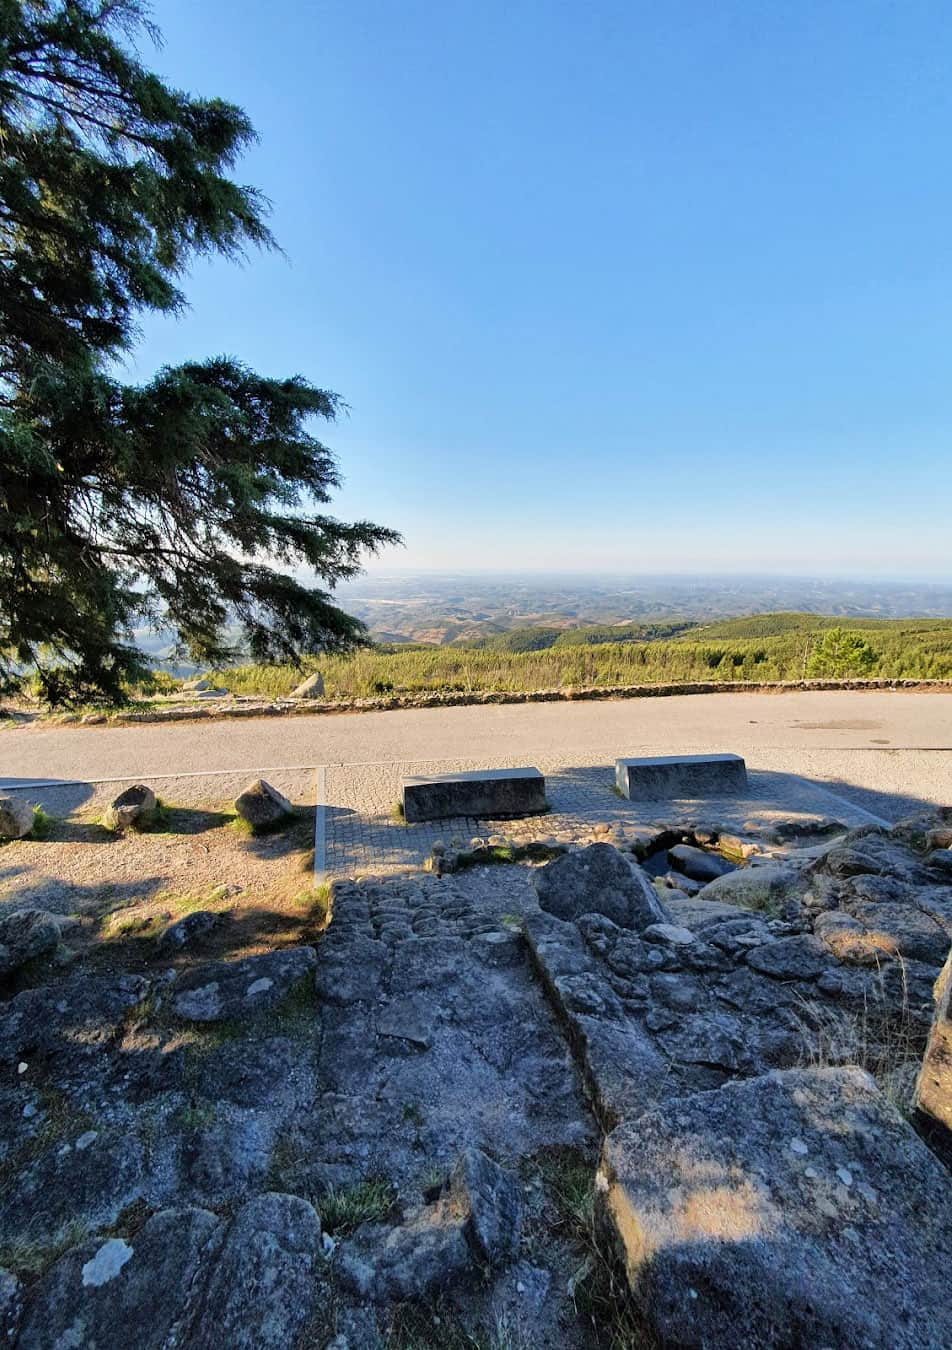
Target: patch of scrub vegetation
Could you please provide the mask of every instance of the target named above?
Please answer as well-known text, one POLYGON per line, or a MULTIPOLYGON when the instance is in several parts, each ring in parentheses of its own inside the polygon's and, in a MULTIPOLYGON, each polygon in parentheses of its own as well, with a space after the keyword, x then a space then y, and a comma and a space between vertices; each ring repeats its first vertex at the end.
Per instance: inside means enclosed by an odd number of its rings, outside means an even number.
POLYGON ((500 635, 501 650, 489 645, 373 648, 348 655, 327 655, 300 668, 289 665, 243 665, 215 672, 215 682, 236 693, 275 697, 287 695, 307 672, 320 668, 328 699, 372 698, 384 691, 405 694, 441 692, 512 692, 571 687, 629 686, 643 684, 744 681, 757 682, 794 681, 810 678, 952 679, 952 619, 855 620, 804 614, 756 615, 702 626, 669 625, 682 630, 674 635, 663 632, 665 625, 633 625, 631 637, 616 629, 596 629, 598 640, 585 640, 593 630, 582 628, 563 632, 548 646, 523 645, 513 634, 500 635), (639 627, 657 630, 657 635, 633 633, 639 627))
POLYGON ((324 1230, 336 1237, 347 1236, 363 1224, 382 1220, 390 1210, 396 1197, 394 1189, 386 1179, 378 1177, 370 1177, 346 1186, 331 1187, 318 1198, 316 1203, 324 1230))
POLYGON ((801 1063, 813 1069, 855 1064, 871 1075, 889 1100, 907 1119, 913 1116, 915 1087, 926 1046, 927 1034, 913 1016, 905 993, 897 1010, 884 999, 880 1002, 870 1001, 858 1012, 830 1008, 811 1000, 800 999, 798 1016, 803 1042, 801 1063))
POLYGON ((631 1300, 624 1272, 599 1218, 596 1193, 597 1168, 595 1162, 580 1151, 572 1148, 554 1148, 537 1155, 535 1163, 546 1200, 546 1212, 538 1225, 537 1240, 548 1243, 559 1237, 567 1240, 578 1262, 568 1281, 568 1289, 578 1316, 587 1327, 594 1345, 603 1350, 656 1350, 656 1341, 631 1300))
POLYGON ((86 1240, 91 1233, 85 1222, 79 1219, 73 1219, 61 1227, 54 1235, 39 1239, 31 1238, 28 1234, 5 1240, 0 1240, 0 1268, 8 1270, 21 1279, 32 1279, 42 1274, 68 1250, 86 1240))
POLYGON ((531 1332, 520 1326, 513 1326, 507 1318, 499 1318, 491 1327, 465 1327, 451 1307, 444 1301, 426 1303, 403 1303, 395 1305, 391 1310, 385 1343, 389 1350, 532 1350, 536 1343, 531 1332))

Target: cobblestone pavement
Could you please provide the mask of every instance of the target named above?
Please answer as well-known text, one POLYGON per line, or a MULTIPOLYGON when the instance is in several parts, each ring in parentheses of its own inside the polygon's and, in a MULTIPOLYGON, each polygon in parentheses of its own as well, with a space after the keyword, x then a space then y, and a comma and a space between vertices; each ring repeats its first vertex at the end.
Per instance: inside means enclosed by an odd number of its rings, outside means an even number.
POLYGON ((632 803, 615 795, 611 765, 583 766, 539 759, 535 765, 545 774, 547 795, 552 808, 546 815, 511 821, 459 818, 408 825, 396 813, 402 777, 497 767, 519 767, 519 761, 454 760, 329 766, 318 774, 318 803, 323 804, 324 858, 322 870, 320 846, 315 867, 329 878, 409 873, 420 869, 435 842, 468 844, 470 839, 499 833, 518 841, 553 840, 558 843, 591 842, 593 825, 608 825, 617 835, 626 826, 694 821, 715 824, 735 832, 748 823, 759 829, 778 819, 832 817, 852 827, 879 819, 815 784, 791 774, 762 770, 749 771, 749 792, 742 797, 632 803))

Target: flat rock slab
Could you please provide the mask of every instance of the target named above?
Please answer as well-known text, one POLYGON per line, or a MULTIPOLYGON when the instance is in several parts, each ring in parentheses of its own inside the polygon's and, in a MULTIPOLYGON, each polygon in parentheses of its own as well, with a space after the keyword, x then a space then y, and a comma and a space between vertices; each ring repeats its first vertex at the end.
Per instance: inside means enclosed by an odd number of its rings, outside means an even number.
POLYGON ((616 760, 616 787, 623 796, 631 800, 694 799, 706 796, 722 796, 741 795, 747 791, 747 774, 744 760, 735 754, 704 754, 689 756, 621 758, 616 760))
POLYGON ((301 946, 277 950, 236 961, 210 962, 188 971, 174 986, 172 1004, 174 1013, 184 1019, 201 1022, 213 1022, 256 1015, 276 1007, 299 981, 303 980, 317 965, 317 956, 313 947, 301 946))
POLYGON ((461 816, 499 818, 541 813, 548 810, 544 777, 538 769, 530 767, 508 769, 484 770, 454 774, 403 778, 401 798, 405 820, 410 823, 461 816))
POLYGON ((862 1070, 846 1068, 779 1072, 672 1101, 615 1129, 605 1142, 599 1181, 602 1211, 624 1259, 629 1285, 661 1342, 687 1347, 880 1347, 937 1350, 952 1343, 952 1303, 948 1295, 948 1253, 952 1239, 952 1190, 946 1170, 862 1070))

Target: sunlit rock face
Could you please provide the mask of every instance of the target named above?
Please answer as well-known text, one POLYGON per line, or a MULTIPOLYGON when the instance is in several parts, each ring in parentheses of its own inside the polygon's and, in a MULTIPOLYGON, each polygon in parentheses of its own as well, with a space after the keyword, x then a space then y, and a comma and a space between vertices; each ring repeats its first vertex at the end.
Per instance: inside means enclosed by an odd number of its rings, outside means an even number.
POLYGON ((916 1091, 916 1109, 927 1136, 944 1158, 952 1165, 952 954, 951 952, 935 984, 936 1013, 916 1091))
POLYGON ((605 1141, 598 1185, 600 1211, 622 1257, 629 1283, 656 1334, 666 1345, 732 1347, 793 1345, 937 1347, 952 1339, 952 1309, 948 1297, 946 1257, 952 1214, 952 1193, 945 1170, 864 1071, 844 1068, 782 1071, 671 1102, 615 1129, 605 1141))

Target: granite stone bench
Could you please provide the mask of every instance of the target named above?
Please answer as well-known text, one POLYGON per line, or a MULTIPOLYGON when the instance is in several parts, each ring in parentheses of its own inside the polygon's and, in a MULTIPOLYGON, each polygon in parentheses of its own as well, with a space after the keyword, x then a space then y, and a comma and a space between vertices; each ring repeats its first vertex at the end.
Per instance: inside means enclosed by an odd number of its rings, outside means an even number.
POLYGON ((748 789, 745 761, 735 754, 703 754, 686 756, 619 758, 615 766, 616 786, 622 795, 631 800, 676 799, 692 799, 707 796, 741 795, 748 789))
POLYGON ((504 818, 545 812, 548 808, 545 793, 545 778, 538 769, 531 767, 509 769, 485 770, 432 776, 404 778, 402 785, 402 804, 405 820, 409 823, 459 816, 504 818))

